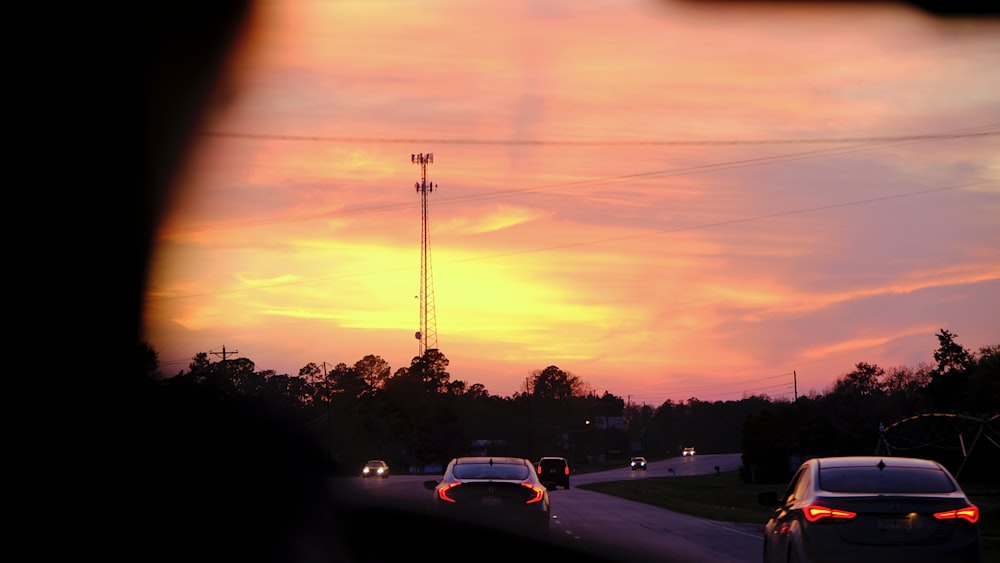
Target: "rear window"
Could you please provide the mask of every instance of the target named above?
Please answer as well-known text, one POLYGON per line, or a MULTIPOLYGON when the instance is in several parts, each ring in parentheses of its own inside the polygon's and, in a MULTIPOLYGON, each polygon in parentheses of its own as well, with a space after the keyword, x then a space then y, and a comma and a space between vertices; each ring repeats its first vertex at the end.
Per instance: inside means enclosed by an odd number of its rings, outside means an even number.
POLYGON ((454 476, 459 479, 489 479, 512 480, 523 480, 527 479, 529 475, 529 471, 525 465, 499 464, 474 463, 470 464, 462 464, 456 465, 453 471, 454 476))
POLYGON ((566 466, 566 461, 562 459, 543 459, 540 463, 541 466, 545 468, 554 467, 561 468, 566 466))
POLYGON ((939 470, 932 469, 889 467, 880 470, 876 467, 853 467, 849 468, 821 468, 819 475, 819 489, 832 492, 859 493, 945 493, 954 492, 956 488, 948 476, 939 470))

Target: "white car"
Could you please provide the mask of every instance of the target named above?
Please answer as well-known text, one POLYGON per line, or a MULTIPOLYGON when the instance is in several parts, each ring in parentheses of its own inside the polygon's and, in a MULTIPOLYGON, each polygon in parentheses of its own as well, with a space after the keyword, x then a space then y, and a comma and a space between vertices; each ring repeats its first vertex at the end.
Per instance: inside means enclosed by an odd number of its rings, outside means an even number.
POLYGON ((386 462, 382 460, 369 460, 362 469, 362 477, 365 478, 369 477, 388 478, 389 474, 389 468, 386 462))

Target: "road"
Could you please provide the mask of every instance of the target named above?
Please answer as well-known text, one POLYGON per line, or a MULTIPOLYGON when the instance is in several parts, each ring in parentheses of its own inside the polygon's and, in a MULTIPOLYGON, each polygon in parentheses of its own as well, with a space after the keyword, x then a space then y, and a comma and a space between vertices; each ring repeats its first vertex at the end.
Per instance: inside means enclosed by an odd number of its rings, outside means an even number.
MULTIPOLYGON (((708 454, 685 458, 675 458, 650 462, 647 470, 634 472, 627 468, 571 476, 571 488, 552 490, 550 496, 553 516, 552 542, 592 552, 603 551, 621 561, 634 561, 652 558, 661 561, 749 563, 761 561, 763 524, 743 524, 713 521, 682 514, 658 507, 578 488, 582 484, 605 481, 705 474, 731 470, 739 468, 739 454, 708 454)), ((423 488, 423 482, 434 476, 394 475, 384 480, 353 478, 344 479, 337 485, 358 492, 367 493, 375 502, 420 504, 428 502, 429 492, 423 488)))

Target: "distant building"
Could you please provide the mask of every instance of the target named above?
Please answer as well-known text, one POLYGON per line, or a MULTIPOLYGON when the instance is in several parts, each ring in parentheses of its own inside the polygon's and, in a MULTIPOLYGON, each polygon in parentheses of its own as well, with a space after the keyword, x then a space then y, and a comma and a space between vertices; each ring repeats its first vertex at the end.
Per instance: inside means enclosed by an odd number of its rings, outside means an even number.
POLYGON ((605 430, 625 430, 625 422, 623 416, 599 416, 593 418, 593 423, 595 428, 605 430))
POLYGON ((469 455, 477 456, 494 455, 502 455, 507 449, 508 445, 508 441, 503 439, 477 439, 471 441, 469 445, 469 455))

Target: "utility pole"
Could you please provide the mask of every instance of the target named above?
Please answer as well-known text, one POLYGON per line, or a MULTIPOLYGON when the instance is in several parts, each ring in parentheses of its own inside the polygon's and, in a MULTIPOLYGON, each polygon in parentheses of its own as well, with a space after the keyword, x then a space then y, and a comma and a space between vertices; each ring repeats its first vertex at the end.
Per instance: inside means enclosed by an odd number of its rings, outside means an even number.
POLYGON ((434 300, 428 222, 428 212, 427 195, 435 189, 438 185, 427 181, 427 165, 433 163, 433 153, 421 154, 411 154, 411 162, 421 166, 421 181, 415 184, 415 189, 421 196, 422 229, 421 246, 419 305, 419 330, 414 334, 419 343, 418 350, 421 357, 429 350, 437 350, 437 339, 436 318, 434 306, 434 300))
POLYGON ((220 352, 209 352, 214 355, 221 356, 222 358, 222 362, 225 362, 227 358, 227 354, 229 355, 233 355, 238 354, 238 350, 233 352, 227 352, 225 346, 223 346, 221 354, 220 352))
POLYGON ((797 375, 795 370, 793 370, 793 399, 794 397, 793 403, 797 402, 797 375))
POLYGON ((221 368, 225 378, 227 379, 231 379, 232 375, 230 372, 230 367, 227 363, 228 357, 234 355, 238 353, 238 351, 231 352, 227 352, 227 351, 224 345, 221 353, 213 351, 210 351, 210 353, 217 356, 221 355, 222 359, 220 363, 221 363, 221 368))

